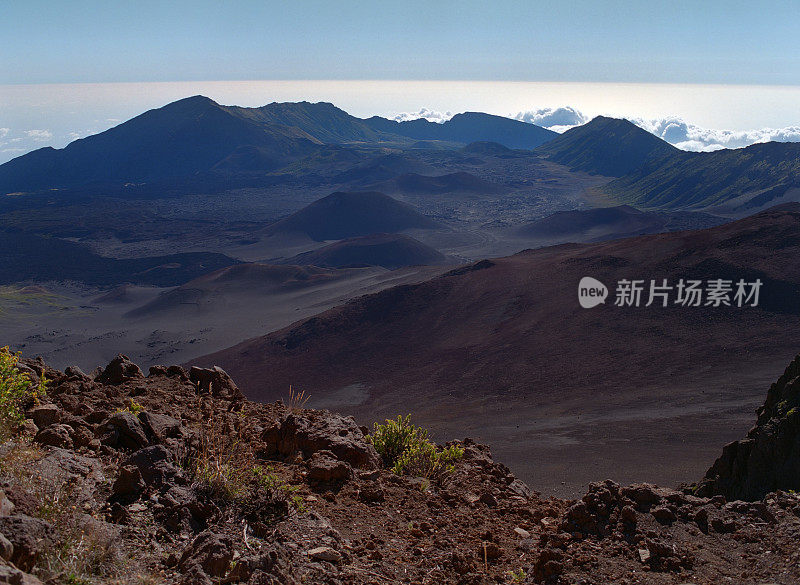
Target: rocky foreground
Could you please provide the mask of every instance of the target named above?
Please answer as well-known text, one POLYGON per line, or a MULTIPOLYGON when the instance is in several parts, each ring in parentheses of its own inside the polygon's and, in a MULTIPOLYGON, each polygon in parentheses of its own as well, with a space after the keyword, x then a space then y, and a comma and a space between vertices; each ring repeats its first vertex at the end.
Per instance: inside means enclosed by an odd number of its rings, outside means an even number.
POLYGON ((491 456, 489 448, 467 439, 453 443, 464 449, 453 469, 425 478, 394 475, 351 417, 302 408, 302 399, 266 404, 247 402, 224 371, 154 366, 146 376, 123 356, 89 376, 76 368, 56 372, 39 361, 24 361, 20 367, 32 377, 49 379, 46 398, 27 410, 22 432, 0 446, 0 532, 0 583, 154 583, 343 584, 423 583, 438 584, 543 583, 596 584, 669 583, 800 584, 800 496, 790 491, 773 491, 795 476, 800 454, 797 415, 799 361, 795 361, 771 394, 749 439, 729 448, 698 487, 677 490, 645 485, 620 486, 610 481, 595 483, 579 502, 540 497, 491 456), (765 466, 776 470, 767 483, 751 479, 765 466), (757 501, 726 500, 725 492, 743 497, 758 495, 757 501), (766 437, 779 431, 780 441, 766 437))

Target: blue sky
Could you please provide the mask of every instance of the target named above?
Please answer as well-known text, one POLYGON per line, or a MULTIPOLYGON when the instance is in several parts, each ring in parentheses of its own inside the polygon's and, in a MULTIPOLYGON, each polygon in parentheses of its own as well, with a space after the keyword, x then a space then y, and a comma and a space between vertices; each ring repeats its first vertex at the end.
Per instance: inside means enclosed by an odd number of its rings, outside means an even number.
POLYGON ((404 2, 386 1, 187 1, 160 2, 0 0, 0 84, 144 81, 289 79, 399 79, 650 82, 797 85, 800 81, 800 12, 797 1, 771 2, 704 0, 660 2, 519 1, 404 2))

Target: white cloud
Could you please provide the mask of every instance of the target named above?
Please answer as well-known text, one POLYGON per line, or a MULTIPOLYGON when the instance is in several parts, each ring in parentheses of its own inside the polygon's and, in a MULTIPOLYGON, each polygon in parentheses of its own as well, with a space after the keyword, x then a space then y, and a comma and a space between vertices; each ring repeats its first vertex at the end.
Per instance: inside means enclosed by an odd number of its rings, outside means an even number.
MULTIPOLYGON (((753 144, 771 141, 784 142, 800 142, 800 126, 791 126, 783 128, 767 128, 743 131, 708 129, 688 123, 678 117, 672 116, 656 119, 629 118, 631 122, 683 150, 707 152, 727 148, 741 148, 753 144)), ((558 108, 546 108, 517 113, 513 118, 538 125, 560 133, 590 121, 586 115, 572 107, 560 107, 558 108)))
POLYGON ((52 139, 53 135, 49 130, 37 129, 31 129, 24 132, 27 137, 35 141, 43 142, 52 139))
POLYGON ((0 139, 4 138, 6 136, 11 132, 10 128, 2 127, 0 127, 0 139))
POLYGON ((631 119, 632 122, 681 149, 699 151, 710 151, 725 148, 739 148, 748 146, 752 144, 772 141, 783 142, 800 142, 800 126, 792 126, 778 129, 768 128, 740 131, 708 129, 688 123, 677 117, 667 117, 668 118, 646 120, 640 119, 631 119))
POLYGON ((406 112, 395 115, 392 119, 399 122, 408 121, 418 119, 425 119, 431 122, 442 123, 449 120, 454 116, 450 111, 443 112, 422 108, 416 113, 406 112))
POLYGON ((530 123, 550 129, 558 132, 562 132, 572 127, 586 123, 590 120, 581 112, 571 107, 561 107, 557 108, 542 108, 518 113, 512 117, 518 120, 530 123))

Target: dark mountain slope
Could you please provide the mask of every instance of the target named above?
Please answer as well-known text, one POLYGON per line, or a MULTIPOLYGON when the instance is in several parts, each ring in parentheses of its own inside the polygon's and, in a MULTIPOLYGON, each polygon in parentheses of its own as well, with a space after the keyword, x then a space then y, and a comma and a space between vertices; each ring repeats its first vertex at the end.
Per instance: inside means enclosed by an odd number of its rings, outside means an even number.
POLYGON ((399 122, 375 116, 364 121, 372 128, 380 131, 409 137, 418 140, 440 140, 468 144, 481 141, 498 143, 510 149, 533 149, 558 136, 556 133, 535 125, 499 116, 475 112, 466 112, 455 116, 451 119, 443 123, 430 122, 424 119, 399 122))
POLYGON ((407 412, 409 403, 423 420, 441 431, 456 430, 495 440, 498 448, 528 475, 547 485, 564 457, 587 467, 586 481, 599 469, 627 482, 647 473, 660 482, 701 475, 715 453, 708 445, 732 440, 748 427, 751 409, 760 403, 764 380, 774 377, 773 369, 795 354, 800 327, 800 210, 799 206, 767 212, 712 229, 669 233, 594 244, 568 244, 478 263, 417 285, 402 286, 360 298, 292 326, 196 361, 219 364, 238 376, 244 389, 259 400, 273 400, 291 383, 319 399, 355 384, 369 396, 350 411, 365 418, 407 412), (615 307, 616 283, 623 279, 668 280, 674 287, 679 279, 762 280, 759 307, 688 307, 671 305, 647 307, 647 288, 638 307, 615 307), (588 311, 578 306, 577 285, 584 276, 596 277, 610 288, 606 303, 588 311), (662 464, 665 448, 681 463, 682 473, 673 475, 662 464), (602 454, 602 464, 589 453, 602 454))
POLYGON ((300 265, 308 265, 335 268, 370 266, 380 266, 391 270, 406 266, 432 265, 445 263, 445 257, 435 249, 413 238, 400 234, 374 234, 365 236, 343 240, 313 251, 307 252, 286 260, 285 264, 300 265))
POLYGON ((659 164, 646 166, 635 170, 603 187, 605 191, 621 201, 646 207, 685 208, 700 208, 719 205, 726 205, 744 210, 763 206, 793 190, 800 188, 800 143, 781 143, 771 142, 753 145, 743 149, 723 150, 707 153, 678 152, 661 160, 659 164))
POLYGON ((166 318, 174 318, 176 312, 197 311, 209 313, 219 309, 219 304, 234 302, 244 294, 258 295, 265 300, 271 296, 273 302, 277 295, 291 293, 329 283, 347 277, 347 272, 309 266, 289 265, 285 266, 255 263, 242 263, 211 271, 169 290, 162 292, 153 300, 127 313, 127 317, 140 317, 160 314, 166 318))
POLYGON ((413 207, 378 192, 336 192, 311 204, 292 215, 268 227, 267 234, 288 233, 300 233, 318 241, 348 238, 386 232, 393 233, 413 228, 430 229, 438 227, 437 223, 416 211, 413 207))
POLYGON ((263 124, 293 127, 298 129, 326 144, 335 144, 357 142, 378 143, 384 141, 398 142, 398 135, 388 135, 372 128, 361 119, 354 117, 330 103, 325 102, 313 103, 306 102, 286 103, 275 102, 258 108, 229 107, 228 109, 243 118, 263 124))
POLYGON ((0 285, 31 280, 36 281, 76 281, 91 285, 106 286, 127 283, 162 286, 176 286, 200 275, 239 262, 222 254, 199 252, 173 254, 163 256, 128 259, 117 259, 99 256, 78 243, 21 233, 0 232, 0 285))
POLYGON ((704 213, 682 212, 671 213, 644 212, 627 205, 613 207, 579 210, 561 211, 516 228, 512 233, 521 237, 559 242, 585 242, 619 238, 645 234, 713 226, 724 222, 725 220, 704 213))
POLYGON ((681 152, 673 146, 626 120, 598 116, 586 124, 567 131, 537 149, 537 152, 547 156, 552 161, 580 171, 614 177, 621 176, 663 157, 681 152))
POLYGON ((99 134, 74 141, 63 149, 44 148, 22 156, 0 166, 0 193, 69 187, 98 182, 144 182, 190 176, 210 169, 243 147, 255 148, 259 154, 259 170, 269 170, 315 150, 320 142, 300 130, 284 126, 255 124, 207 98, 197 95, 152 110, 99 134))

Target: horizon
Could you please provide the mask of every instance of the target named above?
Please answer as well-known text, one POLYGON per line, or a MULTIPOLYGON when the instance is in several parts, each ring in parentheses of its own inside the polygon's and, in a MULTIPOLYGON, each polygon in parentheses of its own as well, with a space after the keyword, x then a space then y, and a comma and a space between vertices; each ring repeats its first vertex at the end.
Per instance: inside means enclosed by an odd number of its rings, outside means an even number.
POLYGON ((42 147, 61 148, 76 139, 98 133, 149 110, 192 95, 204 95, 224 105, 256 107, 273 102, 301 101, 328 102, 359 118, 378 115, 394 119, 425 118, 439 122, 465 111, 477 111, 524 120, 560 132, 600 115, 627 119, 683 150, 715 150, 721 148, 737 148, 771 140, 800 142, 800 86, 764 86, 701 84, 543 82, 322 80, 264 80, 260 81, 237 81, 59 84, 24 84, 0 85, 0 164, 42 147))

